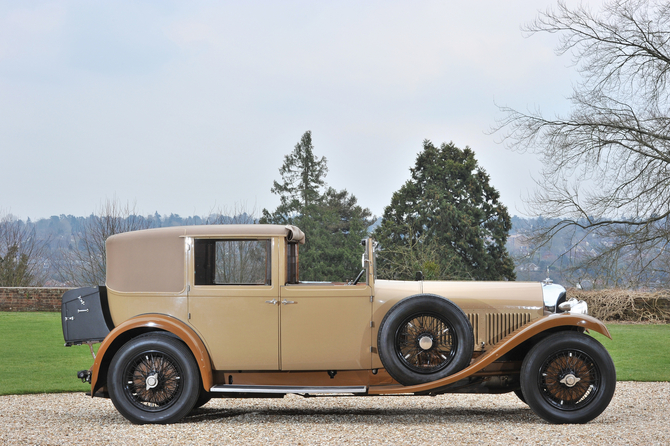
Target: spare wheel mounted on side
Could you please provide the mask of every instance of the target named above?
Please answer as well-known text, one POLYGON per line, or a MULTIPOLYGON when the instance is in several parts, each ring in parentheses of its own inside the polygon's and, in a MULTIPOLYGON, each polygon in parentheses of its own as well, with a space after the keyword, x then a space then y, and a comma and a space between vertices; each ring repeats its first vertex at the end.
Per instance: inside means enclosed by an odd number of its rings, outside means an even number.
POLYGON ((404 385, 411 385, 429 382, 446 377, 461 370, 469 364, 474 350, 474 338, 471 325, 466 315, 459 307, 449 300, 438 295, 424 294, 406 298, 394 305, 385 316, 381 323, 378 338, 378 347, 380 358, 386 370, 395 380, 404 385))

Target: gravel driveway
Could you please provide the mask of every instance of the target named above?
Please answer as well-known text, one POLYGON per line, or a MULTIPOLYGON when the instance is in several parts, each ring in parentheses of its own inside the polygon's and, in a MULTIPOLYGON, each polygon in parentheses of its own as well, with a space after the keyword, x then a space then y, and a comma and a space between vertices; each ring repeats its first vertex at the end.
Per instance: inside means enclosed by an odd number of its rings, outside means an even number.
POLYGON ((63 444, 126 444, 130 445, 177 444, 372 444, 465 444, 608 444, 670 444, 670 383, 643 383, 619 382, 612 403, 600 417, 585 425, 550 425, 535 416, 514 394, 496 395, 443 395, 436 397, 382 397, 360 398, 351 397, 305 398, 293 395, 280 399, 215 399, 176 425, 132 425, 117 413, 110 400, 86 397, 83 393, 10 396, 0 396, 0 444, 40 445, 63 444))

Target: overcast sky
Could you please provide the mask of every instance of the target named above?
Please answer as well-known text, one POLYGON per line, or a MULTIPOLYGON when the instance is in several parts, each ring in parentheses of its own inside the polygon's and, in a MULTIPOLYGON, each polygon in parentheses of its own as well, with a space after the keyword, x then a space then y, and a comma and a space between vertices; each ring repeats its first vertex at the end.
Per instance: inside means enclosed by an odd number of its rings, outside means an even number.
POLYGON ((98 1, 0 1, 0 212, 33 219, 62 214, 90 215, 108 198, 133 203, 142 214, 204 215, 215 208, 275 209, 279 199, 269 192, 285 154, 289 153, 306 130, 311 130, 316 155, 328 157, 328 185, 347 190, 379 216, 408 177, 424 139, 471 147, 512 214, 521 214, 523 195, 534 187, 530 176, 539 169, 535 155, 512 153, 496 142, 500 136, 485 133, 501 115, 496 104, 522 109, 538 107, 550 113, 567 111, 571 85, 577 78, 569 57, 555 56, 556 35, 523 36, 519 28, 555 2, 547 0, 433 1, 251 1, 228 2, 98 1))

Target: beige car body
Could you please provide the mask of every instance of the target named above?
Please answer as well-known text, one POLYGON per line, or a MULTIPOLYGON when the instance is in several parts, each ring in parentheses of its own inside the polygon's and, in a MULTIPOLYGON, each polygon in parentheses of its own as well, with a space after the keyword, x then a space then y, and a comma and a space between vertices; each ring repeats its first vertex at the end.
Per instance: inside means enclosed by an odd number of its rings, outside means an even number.
MULTIPOLYGON (((610 335, 602 323, 586 315, 559 314, 545 315, 541 284, 518 282, 444 282, 375 280, 372 262, 366 261, 365 279, 356 285, 341 283, 287 283, 286 255, 289 243, 301 243, 305 237, 298 228, 272 225, 221 225, 164 228, 120 234, 107 240, 107 291, 110 314, 115 328, 103 341, 92 369, 92 394, 104 387, 106 371, 112 356, 129 335, 157 329, 172 332, 186 342, 199 364, 205 390, 226 383, 257 385, 286 385, 299 383, 313 385, 361 385, 369 387, 369 393, 405 393, 410 389, 395 382, 384 370, 378 353, 377 336, 382 319, 395 303, 408 297, 428 293, 448 298, 465 312, 473 328, 475 345, 472 363, 458 377, 476 373, 508 373, 510 367, 518 369, 519 364, 495 364, 491 370, 485 370, 507 352, 538 333, 555 326, 574 326, 610 335), (193 247, 195 239, 268 240, 271 245, 271 283, 266 285, 195 285, 193 247), (332 378, 323 371, 338 371, 332 378)), ((450 377, 442 381, 420 386, 423 391, 457 381, 450 377)), ((367 247, 366 259, 374 258, 370 242, 367 247)))

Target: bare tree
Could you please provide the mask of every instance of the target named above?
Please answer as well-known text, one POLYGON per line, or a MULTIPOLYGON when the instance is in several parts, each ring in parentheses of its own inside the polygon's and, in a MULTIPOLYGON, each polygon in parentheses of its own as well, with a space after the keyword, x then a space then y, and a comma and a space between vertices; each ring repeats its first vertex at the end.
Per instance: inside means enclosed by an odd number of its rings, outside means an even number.
POLYGON ((547 10, 524 30, 531 34, 544 32, 561 34, 557 54, 570 53, 583 80, 576 84, 570 98, 572 109, 568 116, 549 118, 538 112, 522 112, 502 106, 505 116, 495 130, 504 129, 504 141, 510 149, 538 153, 544 165, 535 193, 527 200, 528 214, 560 219, 560 221, 534 233, 534 239, 540 245, 547 242, 560 231, 574 227, 583 228, 582 237, 594 234, 602 238, 603 243, 596 252, 584 258, 583 268, 609 265, 610 272, 624 265, 635 285, 659 280, 668 282, 668 251, 670 240, 670 100, 667 82, 670 74, 670 3, 650 0, 614 0, 604 4, 602 11, 594 13, 586 5, 570 9, 560 0, 556 8, 547 10))
POLYGON ((46 278, 43 267, 46 260, 45 253, 49 240, 38 240, 35 233, 35 228, 9 214, 0 217, 0 286, 42 286, 46 278))
POLYGON ((108 237, 115 234, 150 228, 152 223, 149 219, 137 214, 135 207, 127 203, 123 205, 116 199, 108 200, 100 208, 97 213, 87 219, 81 231, 73 234, 69 245, 61 248, 61 254, 58 264, 58 271, 63 281, 75 286, 91 286, 104 284, 106 279, 106 252, 105 243, 108 237))

